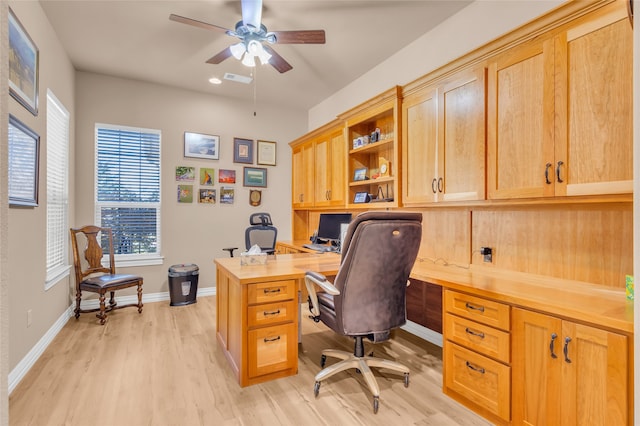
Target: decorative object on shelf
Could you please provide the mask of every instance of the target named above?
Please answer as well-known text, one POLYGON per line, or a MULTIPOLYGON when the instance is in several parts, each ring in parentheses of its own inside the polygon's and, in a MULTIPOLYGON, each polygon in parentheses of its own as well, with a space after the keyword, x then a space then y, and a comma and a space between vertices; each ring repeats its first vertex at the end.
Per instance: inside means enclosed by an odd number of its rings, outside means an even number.
POLYGON ((232 184, 236 183, 236 171, 234 170, 224 169, 220 169, 219 171, 218 178, 218 182, 227 184, 231 183, 232 184))
POLYGON ((177 196, 177 201, 180 203, 192 203, 193 201, 193 185, 178 185, 177 196))
POLYGON ((176 169, 176 181, 195 181, 195 167, 183 166, 177 166, 176 169))
POLYGON ((371 197, 369 193, 365 192, 357 192, 354 197, 353 203, 367 203, 371 201, 371 197))
POLYGON ((265 168, 244 167, 244 174, 243 185, 247 187, 267 187, 267 169, 265 168))
POLYGON ((8 21, 9 25, 9 80, 8 82, 11 96, 21 104, 35 116, 38 115, 39 58, 39 50, 11 9, 9 7, 8 21))
POLYGON ((368 168, 365 167, 361 168, 355 169, 354 173, 354 177, 353 180, 356 181, 363 181, 368 179, 366 175, 367 171, 367 169, 368 168))
POLYGON ((234 192, 235 194, 234 188, 225 187, 221 187, 220 192, 220 203, 223 204, 233 204, 234 202, 234 192))
POLYGON ((184 157, 191 157, 218 160, 219 158, 219 136, 185 132, 184 135, 184 157))
POLYGON ((252 206, 259 206, 261 203, 261 190, 250 190, 249 199, 251 207, 252 206))
POLYGON ((203 188, 199 189, 199 203, 208 204, 215 204, 216 202, 216 189, 201 189, 203 188))
POLYGON ((276 142, 257 140, 257 165, 267 165, 276 166, 276 142))
POLYGON ((214 185, 215 181, 215 170, 212 168, 200 168, 200 179, 199 181, 200 185, 210 186, 214 185))
POLYGON ((10 206, 38 206, 38 180, 39 158, 39 150, 40 136, 12 115, 9 115, 8 138, 8 198, 10 206))
POLYGON ((238 138, 234 138, 234 162, 239 163, 253 164, 253 140, 238 138))
POLYGON ((391 167, 390 163, 387 159, 383 157, 379 157, 379 162, 378 160, 379 168, 379 176, 381 177, 386 176, 390 176, 391 170, 390 172, 390 167, 391 167))

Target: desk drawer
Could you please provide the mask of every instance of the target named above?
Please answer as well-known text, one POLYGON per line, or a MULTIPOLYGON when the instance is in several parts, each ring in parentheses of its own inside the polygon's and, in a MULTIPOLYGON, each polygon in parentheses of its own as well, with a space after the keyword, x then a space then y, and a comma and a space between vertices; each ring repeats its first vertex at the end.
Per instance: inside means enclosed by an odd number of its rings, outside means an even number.
POLYGON ((248 325, 250 328, 263 326, 285 322, 292 322, 296 317, 296 305, 292 299, 288 301, 277 302, 268 304, 254 305, 248 307, 248 325))
POLYGON ((446 340, 445 345, 445 361, 444 380, 446 388, 493 413, 506 421, 510 421, 510 367, 468 350, 446 340))
POLYGON ((250 378, 289 369, 297 370, 297 328, 295 322, 276 326, 260 328, 248 331, 248 374, 250 378))
POLYGON ((494 328, 447 313, 445 315, 445 330, 444 334, 446 338, 460 345, 498 360, 506 363, 510 363, 510 334, 494 328))
POLYGON ((284 280, 280 281, 272 281, 248 285, 248 304, 255 304, 277 302, 275 301, 291 300, 298 299, 295 297, 296 285, 295 280, 284 280))
POLYGON ((445 299, 445 310, 456 315, 494 327, 510 332, 510 306, 482 298, 460 293, 454 291, 446 290, 444 295, 445 299))

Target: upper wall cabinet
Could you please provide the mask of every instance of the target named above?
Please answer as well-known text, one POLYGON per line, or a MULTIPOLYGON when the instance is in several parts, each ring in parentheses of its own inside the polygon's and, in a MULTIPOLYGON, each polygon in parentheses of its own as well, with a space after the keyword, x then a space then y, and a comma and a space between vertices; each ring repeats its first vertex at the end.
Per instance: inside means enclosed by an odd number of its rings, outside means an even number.
POLYGON ((366 202, 368 194, 374 204, 370 208, 397 207, 400 188, 399 178, 400 174, 400 153, 398 140, 402 136, 398 125, 400 117, 400 87, 395 87, 388 91, 343 114, 340 118, 345 120, 347 129, 348 159, 347 177, 349 182, 348 187, 347 201, 351 208, 363 207, 356 202, 366 202))
POLYGON ((489 65, 487 126, 488 144, 487 167, 488 198, 495 199, 632 193, 632 165, 632 32, 624 2, 614 2, 572 22, 557 31, 511 49, 491 60, 489 65))
POLYGON ((292 147, 292 208, 305 208, 312 207, 314 202, 314 173, 315 169, 314 148, 312 143, 306 143, 292 147))
POLYGON ((485 199, 485 108, 486 90, 485 67, 474 70, 460 72, 440 83, 427 86, 404 96, 402 109, 403 205, 407 206, 446 201, 481 200, 485 199))

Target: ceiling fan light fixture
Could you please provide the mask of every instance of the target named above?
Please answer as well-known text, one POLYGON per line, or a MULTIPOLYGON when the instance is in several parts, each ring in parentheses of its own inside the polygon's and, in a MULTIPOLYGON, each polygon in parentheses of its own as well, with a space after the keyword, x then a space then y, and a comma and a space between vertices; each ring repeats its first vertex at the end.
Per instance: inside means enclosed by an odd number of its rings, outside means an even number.
POLYGON ((255 61, 254 56, 247 52, 242 60, 242 64, 248 67, 255 67, 255 61))
POLYGON ((243 42, 240 42, 231 46, 230 45, 230 49, 232 54, 237 60, 241 60, 243 55, 244 54, 246 50, 245 46, 243 42))

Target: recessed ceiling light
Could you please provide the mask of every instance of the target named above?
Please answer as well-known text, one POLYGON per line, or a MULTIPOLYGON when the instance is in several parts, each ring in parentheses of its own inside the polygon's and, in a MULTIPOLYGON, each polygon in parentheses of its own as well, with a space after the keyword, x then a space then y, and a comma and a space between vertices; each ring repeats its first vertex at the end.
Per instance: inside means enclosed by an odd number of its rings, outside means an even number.
POLYGON ((212 84, 218 85, 222 83, 222 82, 219 78, 215 77, 213 77, 209 79, 209 82, 212 84))

